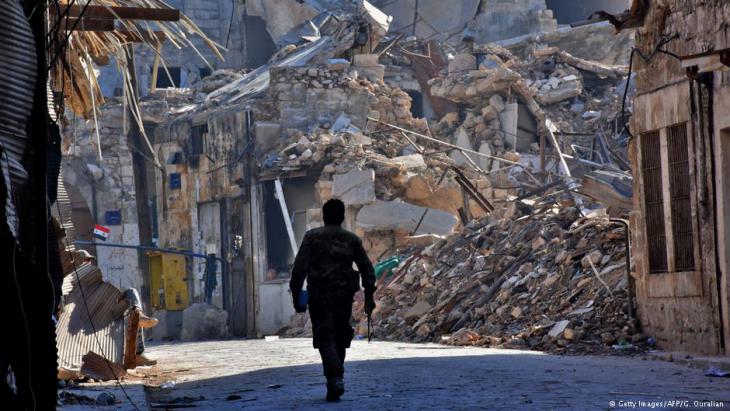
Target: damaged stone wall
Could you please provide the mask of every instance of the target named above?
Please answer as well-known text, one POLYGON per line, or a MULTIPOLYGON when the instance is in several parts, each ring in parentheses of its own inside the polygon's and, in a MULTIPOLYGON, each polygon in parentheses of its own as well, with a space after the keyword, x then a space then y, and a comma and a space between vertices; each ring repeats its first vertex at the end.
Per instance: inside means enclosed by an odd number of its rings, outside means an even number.
MULTIPOLYGON (((306 128, 280 131, 278 122, 264 127, 271 141, 278 144, 259 157, 262 176, 276 176, 306 170, 319 174, 319 181, 314 185, 319 206, 332 197, 341 198, 348 206, 346 226, 363 237, 365 247, 374 261, 410 243, 412 235, 447 235, 458 223, 459 209, 466 207, 471 215, 480 216, 483 212, 471 201, 466 201, 460 187, 449 177, 439 182, 439 175, 452 162, 445 155, 439 161, 424 157, 396 130, 381 127, 377 121, 400 126, 426 133, 429 129, 425 120, 411 117, 411 98, 402 90, 386 85, 381 73, 367 71, 360 77, 361 67, 377 69, 379 65, 373 56, 355 56, 356 65, 350 68, 344 63, 335 77, 329 69, 312 66, 277 71, 272 80, 272 106, 284 107, 291 114, 280 117, 301 118, 301 124, 309 124, 306 128), (317 102, 322 108, 314 110, 300 104, 290 105, 288 90, 301 86, 305 89, 332 91, 318 94, 322 99, 317 102), (342 92, 364 103, 356 112, 349 111, 340 96, 342 92), (374 120, 365 120, 364 114, 374 120)), ((310 228, 322 221, 317 209, 307 212, 310 228)), ((476 179, 477 187, 486 195, 492 195, 487 181, 476 179)))
MULTIPOLYGON (((176 87, 189 87, 202 77, 219 68, 238 68, 249 67, 248 60, 245 2, 238 0, 223 2, 216 0, 174 0, 169 2, 170 6, 179 10, 193 21, 211 40, 227 48, 222 51, 225 60, 221 62, 200 36, 192 36, 191 41, 195 48, 181 48, 169 41, 163 42, 160 52, 164 59, 164 65, 169 69, 174 81, 178 78, 177 72, 179 68, 179 83, 176 87)), ((150 47, 136 47, 135 56, 135 65, 140 94, 146 97, 150 92, 153 65, 157 53, 150 47)), ((118 95, 124 89, 123 80, 117 69, 115 60, 111 59, 109 64, 100 68, 99 84, 105 97, 118 95)), ((158 73, 158 85, 168 81, 167 73, 161 62, 158 73)), ((274 52, 270 37, 271 53, 274 52)), ((258 42, 263 42, 267 39, 262 37, 258 42)), ((265 31, 260 35, 267 36, 265 31)))
POLYGON ((557 29, 557 22, 553 17, 553 11, 547 8, 544 0, 489 0, 482 3, 483 10, 469 23, 468 27, 477 42, 489 42, 516 37, 523 34, 539 32, 549 32, 557 29))
MULTIPOLYGON (((161 159, 165 159, 164 172, 158 171, 157 188, 160 198, 158 205, 160 247, 185 249, 201 254, 213 253, 220 257, 223 251, 218 243, 212 249, 204 239, 204 229, 201 225, 201 207, 206 204, 221 204, 224 199, 237 197, 243 195, 243 189, 238 183, 243 180, 244 166, 243 162, 245 126, 245 111, 221 111, 200 121, 195 116, 172 120, 158 131, 155 147, 161 159), (171 179, 180 180, 179 185, 171 186, 171 179)), ((206 264, 201 260, 193 260, 191 268, 194 279, 192 283, 192 297, 200 299, 204 290, 203 279, 206 264)), ((219 307, 222 302, 222 267, 218 267, 218 285, 214 291, 214 298, 219 307)))
POLYGON ((504 0, 444 2, 439 0, 395 1, 380 0, 372 2, 384 12, 394 17, 392 28, 399 31, 405 30, 421 39, 430 39, 435 38, 441 41, 458 43, 465 35, 479 42, 484 42, 505 39, 529 33, 553 31, 558 27, 551 10, 546 7, 545 0, 504 0))
MULTIPOLYGON (((110 229, 110 234, 106 242, 119 244, 136 245, 140 243, 132 153, 128 144, 127 130, 123 127, 126 122, 125 106, 118 102, 110 102, 102 106, 97 120, 99 124, 98 137, 99 147, 93 121, 76 118, 71 119, 71 124, 64 129, 63 144, 64 161, 63 166, 63 178, 66 185, 72 186, 80 192, 92 214, 91 220, 110 229), (119 214, 120 220, 109 218, 108 214, 119 214), (102 159, 98 158, 101 151, 102 159)), ((121 289, 131 288, 142 289, 143 284, 136 250, 105 247, 97 247, 97 261, 103 275, 104 280, 121 289)))
MULTIPOLYGON (((730 125, 726 117, 729 96, 727 74, 720 71, 721 65, 712 66, 707 60, 696 61, 698 74, 689 78, 680 61, 667 53, 683 58, 718 52, 728 48, 728 33, 727 20, 730 13, 730 4, 723 1, 665 1, 651 2, 642 26, 637 29, 636 38, 637 47, 647 59, 635 56, 637 94, 631 128, 635 137, 630 149, 635 177, 634 191, 633 234, 632 254, 636 255, 635 276, 637 283, 637 296, 642 324, 665 348, 711 354, 721 354, 722 340, 730 341, 728 310, 730 289, 724 274, 729 266, 725 242, 728 231, 726 224, 728 187, 721 170, 727 166, 726 130, 730 125), (662 134, 667 127, 682 123, 690 124, 690 156, 692 163, 690 185, 692 215, 698 217, 694 223, 691 245, 696 269, 682 272, 650 273, 647 222, 650 217, 645 206, 645 176, 642 171, 643 161, 641 151, 648 138, 645 133, 657 130, 662 134)), ((676 250, 667 251, 667 261, 674 261, 676 250)), ((668 218, 666 226, 668 231, 674 231, 673 223, 668 218)), ((668 194, 668 186, 663 193, 664 199, 668 194)))
POLYGON ((306 132, 310 127, 320 125, 327 128, 335 123, 339 115, 343 114, 350 118, 351 123, 359 127, 363 127, 367 118, 368 96, 367 91, 352 83, 345 70, 350 66, 346 62, 338 64, 332 64, 327 67, 290 68, 272 69, 270 94, 278 109, 278 117, 274 121, 280 125, 282 130, 291 129, 298 129, 306 132))

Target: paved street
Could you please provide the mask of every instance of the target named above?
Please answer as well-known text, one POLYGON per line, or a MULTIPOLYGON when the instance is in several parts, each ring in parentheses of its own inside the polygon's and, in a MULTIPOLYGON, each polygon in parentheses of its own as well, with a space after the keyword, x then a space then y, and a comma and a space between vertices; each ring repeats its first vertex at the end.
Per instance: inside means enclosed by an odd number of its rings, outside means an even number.
POLYGON ((725 408, 730 410, 730 378, 706 378, 702 371, 667 362, 617 357, 566 357, 523 351, 382 342, 355 341, 348 353, 346 377, 347 391, 341 402, 335 405, 324 402, 324 387, 318 355, 307 338, 275 341, 254 340, 164 344, 149 347, 146 354, 160 362, 151 372, 148 384, 176 381, 173 389, 148 389, 148 398, 151 404, 167 402, 190 402, 204 410, 258 409, 350 409, 367 410, 434 409, 611 409, 610 402, 646 401, 644 409, 652 408, 652 401, 686 400, 684 409, 696 409, 694 401, 725 401, 725 408))

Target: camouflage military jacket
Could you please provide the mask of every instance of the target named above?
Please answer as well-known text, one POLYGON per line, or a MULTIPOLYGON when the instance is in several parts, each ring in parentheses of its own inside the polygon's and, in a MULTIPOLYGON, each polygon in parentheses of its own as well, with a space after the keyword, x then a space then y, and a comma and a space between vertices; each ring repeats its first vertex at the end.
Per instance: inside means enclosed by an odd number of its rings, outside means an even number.
POLYGON ((366 294, 372 295, 375 289, 375 281, 374 270, 358 236, 342 228, 338 225, 329 225, 310 230, 305 235, 294 262, 290 287, 294 295, 298 295, 306 278, 308 282, 308 291, 313 292, 336 291, 348 291, 354 293, 360 289, 360 277, 366 294), (353 261, 358 268, 359 273, 353 269, 353 261))

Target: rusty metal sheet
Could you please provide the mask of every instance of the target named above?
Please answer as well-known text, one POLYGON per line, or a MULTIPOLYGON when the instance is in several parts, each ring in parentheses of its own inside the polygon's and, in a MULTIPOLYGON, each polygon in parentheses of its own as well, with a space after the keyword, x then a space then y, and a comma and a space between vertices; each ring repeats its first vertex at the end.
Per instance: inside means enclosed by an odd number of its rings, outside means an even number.
POLYGON ((124 337, 124 312, 128 305, 126 301, 118 302, 123 293, 111 284, 103 281, 100 270, 92 264, 86 263, 77 268, 81 288, 74 272, 65 277, 63 287, 64 307, 56 328, 58 355, 59 353, 59 366, 70 369, 81 369, 83 356, 90 352, 97 353, 114 363, 121 364, 123 359, 124 337), (86 305, 81 292, 82 287, 86 300, 86 305), (94 327, 97 332, 93 332, 94 327))

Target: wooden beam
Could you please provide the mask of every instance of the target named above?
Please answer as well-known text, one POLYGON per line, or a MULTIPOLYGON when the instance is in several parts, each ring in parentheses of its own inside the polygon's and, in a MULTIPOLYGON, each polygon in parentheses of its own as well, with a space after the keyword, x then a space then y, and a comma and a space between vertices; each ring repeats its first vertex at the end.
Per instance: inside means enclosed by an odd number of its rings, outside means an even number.
POLYGON ((115 27, 114 20, 84 18, 79 19, 75 18, 68 19, 68 23, 63 25, 63 29, 68 30, 75 26, 74 30, 79 31, 88 31, 99 32, 114 31, 115 27))
MULTIPOLYGON (((84 6, 78 5, 71 5, 69 12, 69 17, 80 17, 83 10, 83 16, 98 19, 115 19, 140 20, 163 21, 180 21, 180 11, 176 9, 129 7, 117 7, 89 6, 84 10, 84 6)), ((65 12, 68 6, 61 10, 61 13, 65 12)))
POLYGON ((139 325, 140 314, 138 310, 134 308, 132 308, 127 316, 124 337, 124 344, 123 365, 125 369, 132 369, 136 368, 136 360, 137 340, 139 325))
POLYGON ((156 53, 152 69, 152 76, 150 84, 150 92, 153 93, 157 90, 157 83, 159 67, 161 57, 160 56, 162 45, 162 41, 156 43, 155 47, 156 53))

